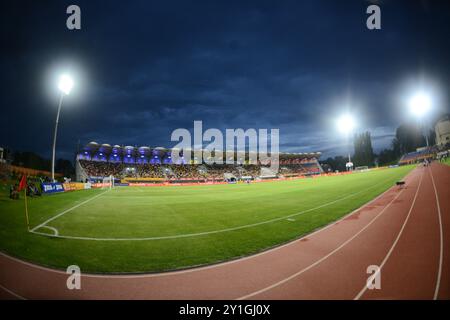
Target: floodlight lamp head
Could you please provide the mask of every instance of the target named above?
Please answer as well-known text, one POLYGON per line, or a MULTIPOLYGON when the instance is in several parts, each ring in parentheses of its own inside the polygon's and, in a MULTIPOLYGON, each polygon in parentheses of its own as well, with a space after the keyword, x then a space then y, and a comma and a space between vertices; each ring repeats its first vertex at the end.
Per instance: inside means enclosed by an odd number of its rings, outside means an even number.
POLYGON ((347 114, 348 115, 344 115, 339 118, 337 123, 339 131, 340 131, 343 133, 348 134, 349 133, 354 129, 355 125, 354 119, 349 115, 347 114))
POLYGON ((430 96, 422 92, 419 92, 412 96, 409 102, 410 111, 417 117, 421 117, 427 113, 431 108, 431 100, 430 96))
POLYGON ((69 76, 65 74, 64 74, 60 76, 58 84, 58 89, 62 92, 67 95, 69 95, 72 89, 74 84, 72 78, 69 76))

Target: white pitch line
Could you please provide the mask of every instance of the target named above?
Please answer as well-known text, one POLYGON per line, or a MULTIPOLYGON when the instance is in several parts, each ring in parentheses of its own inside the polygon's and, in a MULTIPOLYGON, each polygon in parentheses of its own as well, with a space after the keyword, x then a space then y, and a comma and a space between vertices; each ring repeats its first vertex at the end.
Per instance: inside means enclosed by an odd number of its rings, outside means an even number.
POLYGON ((435 290, 433 298, 435 300, 437 300, 440 286, 441 276, 442 272, 443 256, 443 229, 441 213, 440 205, 437 190, 432 172, 432 170, 430 167, 430 173, 432 180, 437 206, 438 211, 438 215, 440 230, 440 252, 439 265, 435 290))
POLYGON ((402 189, 383 209, 380 213, 379 213, 366 225, 355 234, 329 253, 308 266, 286 278, 264 288, 241 297, 240 297, 235 300, 244 300, 272 289, 281 285, 291 280, 314 267, 324 261, 331 256, 337 252, 349 243, 365 230, 383 214, 388 207, 402 194, 405 189, 402 189))
POLYGON ((91 201, 99 197, 109 191, 108 189, 107 191, 103 192, 102 193, 97 195, 70 208, 52 217, 35 227, 30 230, 30 232, 37 233, 34 231, 44 226, 51 221, 52 221, 69 212, 91 201))
MULTIPOLYGON (((411 205, 407 215, 397 236, 388 252, 380 265, 378 269, 371 277, 372 279, 376 277, 381 271, 381 270, 391 255, 395 248, 405 228, 415 204, 421 185, 423 179, 424 173, 422 173, 420 181, 411 205)), ((354 300, 358 300, 360 299, 367 289, 367 283, 355 297, 354 300)))
POLYGON ((45 225, 45 226, 40 227, 42 228, 46 228, 53 231, 56 236, 60 235, 59 234, 58 230, 56 228, 49 226, 45 225))
MULTIPOLYGON (((285 220, 289 218, 310 212, 330 205, 335 203, 357 195, 361 193, 371 189, 383 183, 386 183, 389 179, 387 181, 383 181, 363 190, 357 192, 321 205, 309 209, 285 216, 272 219, 251 224, 235 227, 217 230, 203 232, 197 233, 185 234, 169 236, 149 237, 137 238, 104 238, 84 237, 80 236, 58 235, 52 235, 40 232, 35 231, 39 226, 29 231, 32 233, 45 236, 66 239, 77 240, 100 241, 139 241, 162 240, 183 238, 207 235, 233 231, 249 228, 274 222, 285 220)), ((58 216, 53 217, 57 218, 58 216)), ((71 208, 71 210, 75 208, 71 208)))

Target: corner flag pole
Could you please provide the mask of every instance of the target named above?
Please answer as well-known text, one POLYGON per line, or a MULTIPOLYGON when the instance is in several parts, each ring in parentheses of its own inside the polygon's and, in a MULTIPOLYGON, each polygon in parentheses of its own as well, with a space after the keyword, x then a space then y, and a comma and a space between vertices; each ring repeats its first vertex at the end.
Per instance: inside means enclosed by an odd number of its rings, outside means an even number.
POLYGON ((28 206, 27 208, 27 188, 25 188, 24 191, 25 208, 25 212, 27 225, 27 229, 28 231, 30 230, 29 225, 28 206))

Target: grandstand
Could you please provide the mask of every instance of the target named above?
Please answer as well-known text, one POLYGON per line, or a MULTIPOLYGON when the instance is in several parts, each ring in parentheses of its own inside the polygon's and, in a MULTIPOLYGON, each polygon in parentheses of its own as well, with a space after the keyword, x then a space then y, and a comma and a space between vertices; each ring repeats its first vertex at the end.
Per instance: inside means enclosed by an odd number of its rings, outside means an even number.
POLYGON ((245 159, 238 158, 238 154, 234 155, 235 164, 213 164, 201 163, 192 155, 191 160, 188 164, 182 155, 177 163, 173 163, 171 157, 171 149, 159 147, 153 148, 145 146, 140 147, 99 144, 95 142, 90 142, 76 155, 76 181, 100 181, 105 177, 114 176, 118 181, 135 183, 144 182, 148 183, 175 182, 196 182, 223 181, 232 176, 239 180, 274 178, 319 174, 323 171, 318 161, 321 152, 311 153, 279 153, 279 160, 280 171, 276 172, 268 172, 270 163, 252 162, 246 154, 245 159))
POLYGON ((6 161, 3 156, 4 149, 0 147, 0 180, 6 180, 10 175, 10 167, 6 162, 6 161))
POLYGON ((437 121, 436 122, 434 126, 436 138, 436 144, 440 147, 450 148, 450 114, 447 114, 443 116, 437 121))
POLYGON ((422 148, 418 148, 416 151, 408 153, 402 156, 400 160, 399 159, 399 164, 401 165, 418 163, 426 159, 432 159, 434 156, 436 152, 435 148, 431 147, 426 147, 422 148))

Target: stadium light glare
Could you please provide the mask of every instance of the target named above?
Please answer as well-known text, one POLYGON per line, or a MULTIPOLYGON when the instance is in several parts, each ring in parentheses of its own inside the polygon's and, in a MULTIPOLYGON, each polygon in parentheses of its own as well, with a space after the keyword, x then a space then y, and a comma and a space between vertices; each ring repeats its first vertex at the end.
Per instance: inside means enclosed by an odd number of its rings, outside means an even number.
POLYGON ((354 128, 355 127, 355 123, 353 117, 347 114, 340 117, 337 122, 338 129, 343 133, 347 134, 351 132, 354 128))
POLYGON ((346 142, 348 149, 348 161, 346 165, 347 169, 348 170, 352 170, 353 166, 352 162, 351 161, 351 154, 349 140, 350 133, 352 132, 355 127, 355 122, 353 117, 349 114, 345 114, 343 115, 337 119, 337 126, 340 132, 344 133, 346 137, 346 142))
POLYGON ((58 89, 62 92, 67 95, 69 95, 73 87, 74 83, 72 79, 69 75, 65 74, 64 74, 60 76, 58 84, 58 89))
POLYGON ((409 103, 409 108, 411 113, 418 119, 420 127, 423 132, 422 133, 425 137, 427 148, 429 145, 428 133, 427 131, 428 129, 426 125, 426 119, 425 115, 431 111, 432 105, 432 98, 430 94, 426 92, 422 91, 418 91, 410 98, 409 103))
POLYGON ((431 108, 432 104, 431 97, 427 94, 423 92, 419 92, 412 96, 409 102, 409 107, 411 112, 417 117, 421 117, 428 113, 431 108))
POLYGON ((60 90, 61 94, 59 102, 57 114, 55 124, 53 140, 52 157, 52 165, 51 170, 52 182, 55 182, 55 177, 54 173, 55 169, 55 163, 56 143, 57 133, 60 114, 64 96, 69 95, 73 87, 74 83, 72 79, 69 75, 65 74, 62 74, 59 79, 58 86, 59 91, 60 90))

